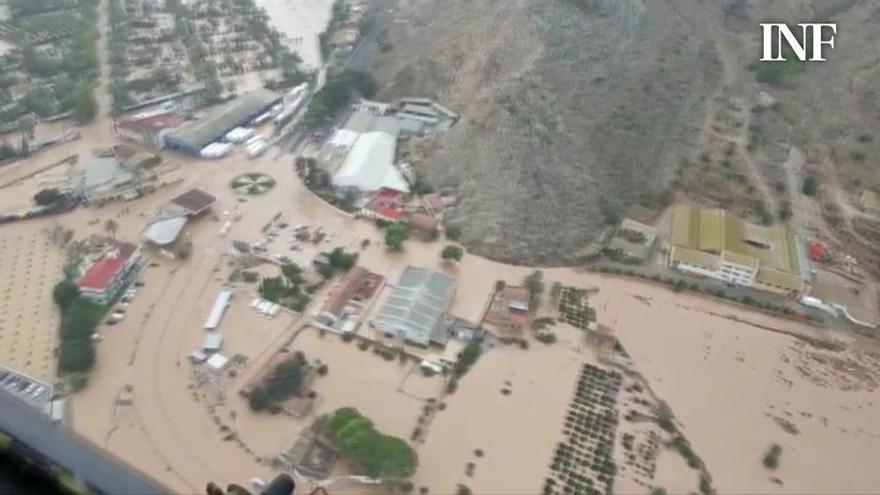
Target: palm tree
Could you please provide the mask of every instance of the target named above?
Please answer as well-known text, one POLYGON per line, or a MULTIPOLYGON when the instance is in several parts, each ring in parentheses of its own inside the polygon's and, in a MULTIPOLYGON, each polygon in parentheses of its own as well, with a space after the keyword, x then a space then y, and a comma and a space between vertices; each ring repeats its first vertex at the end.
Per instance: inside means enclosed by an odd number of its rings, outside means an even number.
POLYGON ((111 237, 115 238, 115 235, 118 229, 118 224, 112 219, 108 219, 104 224, 104 229, 111 237))

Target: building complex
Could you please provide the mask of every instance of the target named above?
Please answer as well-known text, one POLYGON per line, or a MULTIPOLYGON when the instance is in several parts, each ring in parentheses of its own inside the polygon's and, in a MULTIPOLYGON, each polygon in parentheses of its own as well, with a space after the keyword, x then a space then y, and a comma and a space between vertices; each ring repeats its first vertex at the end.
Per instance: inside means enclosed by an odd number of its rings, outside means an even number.
POLYGON ((810 277, 810 269, 803 244, 790 227, 783 225, 767 227, 750 223, 721 209, 703 209, 687 205, 674 206, 672 217, 672 229, 667 258, 669 266, 685 273, 713 278, 732 284, 751 287, 781 294, 801 293, 806 290, 810 277))
POLYGON ((131 243, 119 241, 109 237, 103 237, 94 241, 94 250, 85 260, 85 269, 77 283, 81 296, 98 304, 108 304, 133 278, 144 261, 137 246, 131 243))

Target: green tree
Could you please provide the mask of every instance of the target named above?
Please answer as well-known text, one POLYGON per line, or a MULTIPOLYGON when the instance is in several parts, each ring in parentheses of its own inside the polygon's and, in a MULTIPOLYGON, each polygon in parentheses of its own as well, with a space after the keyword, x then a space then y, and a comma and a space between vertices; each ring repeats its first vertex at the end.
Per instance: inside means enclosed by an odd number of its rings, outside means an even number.
POLYGON ((417 175, 416 179, 412 185, 412 193, 419 195, 426 195, 434 192, 433 188, 422 175, 417 175))
POLYGON ((118 229, 118 225, 116 221, 112 219, 107 219, 104 224, 104 228, 105 232, 109 234, 111 237, 115 237, 115 235, 118 229))
POLYGON ((778 467, 779 463, 779 459, 782 452, 782 448, 777 444, 773 444, 768 450, 765 454, 763 458, 763 464, 767 469, 774 470, 778 467))
POLYGON ((448 245, 441 251, 441 257, 444 261, 448 262, 461 261, 464 253, 462 248, 458 246, 452 245, 448 245))
POLYGON ((53 290, 53 300, 62 310, 66 309, 69 305, 79 297, 79 290, 75 283, 68 280, 63 280, 56 284, 53 290))
POLYGON ((97 102, 94 96, 92 85, 88 82, 82 82, 77 87, 73 95, 73 110, 76 120, 81 123, 87 123, 92 121, 97 115, 98 109, 97 102))
POLYGON ((346 271, 354 267, 358 259, 358 253, 346 253, 343 248, 337 247, 330 253, 329 258, 330 266, 339 270, 346 271))
POLYGON ((814 177, 807 177, 803 179, 802 188, 802 193, 807 196, 814 197, 818 193, 819 185, 817 181, 814 177))
POLYGON ((540 304, 540 300, 544 289, 543 274, 540 270, 536 270, 529 275, 525 277, 523 284, 529 292, 530 296, 530 309, 533 311, 537 309, 540 304))
POLYGON ((12 145, 5 141, 0 144, 0 160, 5 160, 16 157, 17 153, 15 149, 12 145))
POLYGON ((79 339, 63 341, 60 348, 59 367, 59 373, 64 374, 75 372, 87 372, 93 367, 95 360, 95 354, 92 342, 88 337, 83 339, 79 339))
POLYGON ((60 336, 62 341, 71 340, 86 339, 90 338, 103 315, 102 308, 80 298, 78 298, 68 303, 62 314, 62 319, 60 331, 60 336))
POLYGON ((34 196, 34 201, 37 205, 42 206, 47 206, 53 204, 60 199, 62 195, 58 189, 54 188, 48 188, 38 191, 34 196))
POLYGON ((268 409, 271 404, 271 400, 269 395, 263 387, 257 385, 248 395, 248 404, 251 410, 256 412, 268 409))
POLYGON ((404 242, 409 236, 409 228, 405 223, 399 222, 395 222, 387 227, 386 230, 385 242, 389 249, 396 251, 402 251, 404 242))
POLYGON ((417 455, 404 440, 378 432, 371 421, 352 408, 343 408, 336 411, 328 422, 326 431, 329 437, 337 443, 354 467, 357 472, 376 479, 407 478, 414 474, 418 463, 417 455))
POLYGON ((294 359, 282 363, 278 365, 266 381, 264 385, 265 389, 271 400, 276 401, 282 401, 299 394, 305 376, 304 361, 294 359))

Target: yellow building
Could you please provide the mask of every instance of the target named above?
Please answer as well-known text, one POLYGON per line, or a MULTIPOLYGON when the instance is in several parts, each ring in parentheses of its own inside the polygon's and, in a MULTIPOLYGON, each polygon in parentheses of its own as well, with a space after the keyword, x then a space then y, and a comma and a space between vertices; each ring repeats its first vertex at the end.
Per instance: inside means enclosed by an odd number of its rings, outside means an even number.
POLYGON ((687 205, 674 206, 672 217, 672 228, 667 261, 669 266, 683 272, 713 278, 729 283, 747 286, 782 294, 804 292, 809 278, 809 267, 802 242, 788 226, 778 226, 766 227, 750 223, 721 209, 703 209, 687 205))
POLYGON ((860 200, 860 204, 863 210, 868 213, 872 214, 876 214, 880 215, 880 197, 875 191, 871 190, 865 190, 862 194, 860 200))

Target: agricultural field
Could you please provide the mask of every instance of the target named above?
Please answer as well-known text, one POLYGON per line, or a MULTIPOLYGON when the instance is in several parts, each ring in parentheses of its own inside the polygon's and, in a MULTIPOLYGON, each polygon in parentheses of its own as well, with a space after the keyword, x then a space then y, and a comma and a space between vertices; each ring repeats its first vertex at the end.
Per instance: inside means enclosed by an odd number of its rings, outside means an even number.
POLYGON ((202 102, 208 104, 216 103, 233 95, 261 87, 284 88, 299 84, 307 76, 300 70, 300 58, 283 43, 283 36, 269 26, 267 14, 251 1, 203 0, 191 2, 168 2, 161 6, 142 0, 111 0, 109 4, 111 87, 115 107, 121 108, 169 94, 202 88, 202 102))
POLYGON ((587 302, 588 292, 583 289, 579 289, 571 287, 563 287, 560 293, 558 303, 559 321, 563 323, 567 323, 579 329, 583 330, 587 329, 590 322, 596 319, 595 309, 590 308, 587 302))
MULTIPOLYGON (((21 130, 28 139, 33 139, 34 128, 39 121, 70 114, 80 120, 90 120, 94 115, 94 101, 92 95, 92 84, 97 76, 96 29, 95 0, 50 0, 28 1, 14 0, 8 4, 8 17, 0 22, 0 39, 7 47, 0 60, 0 134, 21 130)), ((0 153, 0 159, 9 158, 13 153, 28 154, 23 144, 19 150, 6 145, 0 153)))
POLYGON ((547 495, 569 493, 610 493, 617 470, 612 455, 618 420, 617 413, 617 397, 623 377, 617 372, 609 372, 588 364, 583 367, 572 404, 566 416, 564 434, 567 441, 558 443, 551 466, 552 475, 546 479, 543 492, 547 495))

